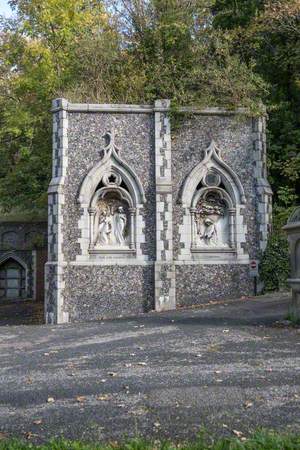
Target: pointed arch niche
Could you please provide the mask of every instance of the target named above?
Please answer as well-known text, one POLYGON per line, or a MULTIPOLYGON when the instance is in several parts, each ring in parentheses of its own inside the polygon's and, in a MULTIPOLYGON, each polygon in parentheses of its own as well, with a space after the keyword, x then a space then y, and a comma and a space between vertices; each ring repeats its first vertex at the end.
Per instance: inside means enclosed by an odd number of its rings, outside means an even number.
POLYGON ((92 168, 83 181, 79 194, 79 202, 82 214, 78 224, 82 234, 79 240, 82 254, 77 256, 78 261, 116 257, 143 258, 141 244, 145 242, 143 216, 141 212, 145 201, 145 197, 142 185, 137 175, 133 170, 120 156, 120 150, 115 143, 115 134, 113 130, 105 133, 106 146, 102 149, 102 159, 92 168))
POLYGON ((28 267, 26 263, 19 257, 12 252, 9 252, 1 256, 0 261, 0 304, 2 300, 23 300, 28 298, 28 267))
POLYGON ((246 226, 244 222, 243 211, 246 201, 243 187, 236 173, 223 161, 220 150, 213 140, 206 150, 203 160, 193 169, 185 181, 181 196, 181 202, 183 209, 183 222, 180 226, 180 233, 181 253, 178 259, 193 259, 208 262, 224 263, 236 261, 243 262, 248 262, 248 256, 245 252, 243 245, 246 241, 246 226))

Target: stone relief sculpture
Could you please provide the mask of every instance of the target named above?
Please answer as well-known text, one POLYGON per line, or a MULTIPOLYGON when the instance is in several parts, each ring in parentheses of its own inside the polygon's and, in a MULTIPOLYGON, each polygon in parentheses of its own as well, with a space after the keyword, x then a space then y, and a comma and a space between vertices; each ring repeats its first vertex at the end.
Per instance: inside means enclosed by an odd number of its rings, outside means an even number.
POLYGON ((127 245, 127 228, 126 228, 128 221, 124 206, 121 206, 117 200, 108 201, 100 200, 97 205, 97 210, 95 218, 95 225, 94 246, 123 246, 127 245))
MULTIPOLYGON (((236 221, 241 207, 245 202, 245 194, 241 183, 237 175, 223 159, 221 156, 221 151, 216 145, 213 140, 205 151, 203 160, 198 163, 191 172, 185 181, 181 196, 181 202, 186 211, 190 211, 191 251, 200 252, 234 251, 236 248, 236 221)), ((187 219, 184 219, 187 225, 187 219)))
POLYGON ((80 195, 80 199, 81 205, 87 204, 88 219, 89 237, 88 253, 136 253, 136 224, 138 220, 141 222, 140 211, 145 200, 144 193, 139 179, 127 163, 120 158, 120 148, 115 145, 115 130, 113 126, 111 131, 106 132, 103 136, 106 144, 104 148, 100 151, 101 159, 85 179, 81 188, 80 195), (88 191, 92 193, 90 199, 87 198, 88 191))
POLYGON ((196 205, 194 217, 196 228, 197 238, 197 243, 202 246, 215 247, 222 247, 228 245, 228 237, 226 236, 228 231, 227 223, 227 218, 226 203, 220 197, 218 193, 208 191, 206 197, 201 197, 196 205))

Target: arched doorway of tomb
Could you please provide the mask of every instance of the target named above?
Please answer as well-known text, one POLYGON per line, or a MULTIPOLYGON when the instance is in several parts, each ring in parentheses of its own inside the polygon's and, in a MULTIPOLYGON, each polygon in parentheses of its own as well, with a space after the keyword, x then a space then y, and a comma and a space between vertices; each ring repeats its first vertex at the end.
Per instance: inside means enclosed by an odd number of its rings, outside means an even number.
POLYGON ((8 301, 26 299, 26 267, 13 257, 10 257, 4 261, 0 265, 0 300, 8 301))

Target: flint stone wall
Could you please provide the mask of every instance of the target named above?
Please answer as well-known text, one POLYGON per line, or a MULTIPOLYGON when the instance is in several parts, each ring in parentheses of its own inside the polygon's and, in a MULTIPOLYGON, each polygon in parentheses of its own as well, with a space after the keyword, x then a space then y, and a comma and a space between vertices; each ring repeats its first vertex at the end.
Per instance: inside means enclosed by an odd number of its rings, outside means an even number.
POLYGON ((53 102, 54 127, 53 132, 53 177, 49 190, 49 257, 46 269, 46 320, 51 323, 88 320, 134 314, 155 309, 159 310, 199 304, 212 300, 253 294, 253 281, 249 274, 249 259, 258 258, 261 251, 265 246, 271 211, 271 192, 266 179, 265 156, 265 117, 254 119, 247 117, 242 110, 235 114, 217 109, 197 111, 185 118, 173 132, 169 122, 167 101, 157 101, 155 106, 125 105, 93 105, 71 104, 62 98, 53 102), (110 254, 98 259, 80 260, 82 231, 78 225, 82 214, 78 198, 81 185, 89 172, 100 160, 104 134, 114 125, 121 157, 136 173, 143 187, 146 201, 142 209, 144 225, 142 230, 136 230, 145 237, 140 243, 143 259, 117 258, 110 254), (186 245, 182 238, 183 210, 180 200, 183 185, 193 168, 203 160, 205 150, 213 139, 222 152, 222 158, 241 180, 246 199, 237 228, 244 231, 240 257, 206 258, 204 263, 184 253, 186 245), (265 196, 259 195, 259 188, 265 196))

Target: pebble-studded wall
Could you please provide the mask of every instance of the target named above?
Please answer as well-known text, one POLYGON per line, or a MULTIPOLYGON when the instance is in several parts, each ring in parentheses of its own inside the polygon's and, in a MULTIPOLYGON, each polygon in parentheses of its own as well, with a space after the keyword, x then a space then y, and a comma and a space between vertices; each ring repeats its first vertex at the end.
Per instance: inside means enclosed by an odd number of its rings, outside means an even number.
POLYGON ((230 298, 253 294, 253 281, 249 273, 249 259, 257 258, 265 247, 271 215, 271 191, 266 178, 265 155, 265 117, 251 118, 244 109, 234 112, 213 108, 202 110, 182 109, 182 119, 179 126, 173 127, 169 115, 170 101, 164 100, 156 101, 154 105, 109 105, 73 104, 64 99, 58 99, 53 101, 53 176, 49 189, 48 262, 46 266, 46 322, 59 323, 111 317, 199 304, 215 299, 230 298))

